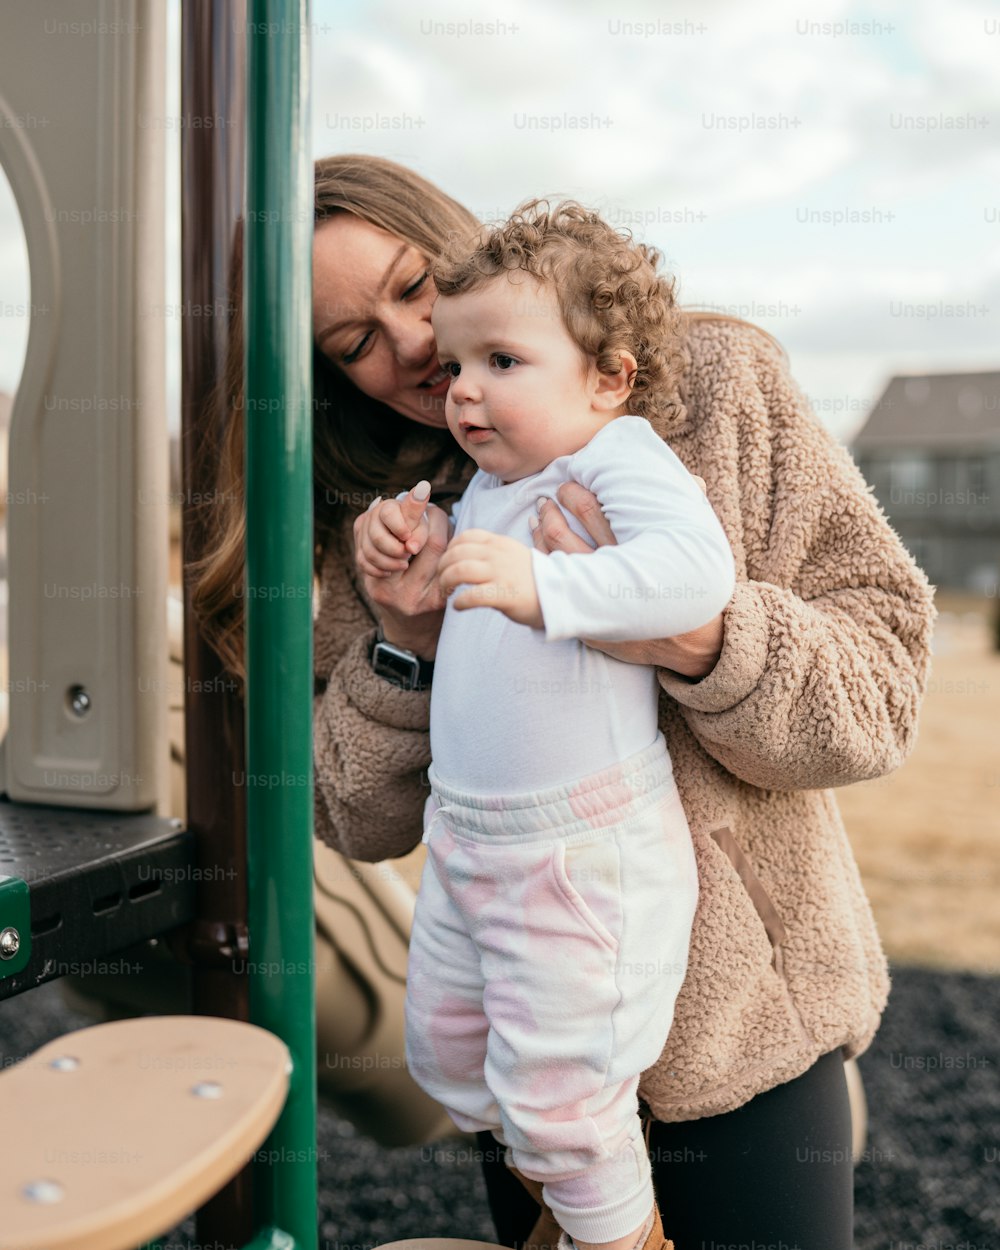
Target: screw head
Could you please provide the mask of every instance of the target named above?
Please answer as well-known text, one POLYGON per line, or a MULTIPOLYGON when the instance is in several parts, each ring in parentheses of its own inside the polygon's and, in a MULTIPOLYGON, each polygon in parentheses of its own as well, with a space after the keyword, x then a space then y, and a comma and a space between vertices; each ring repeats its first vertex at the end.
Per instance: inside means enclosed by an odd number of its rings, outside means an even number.
POLYGON ((52 1204, 61 1201, 64 1195, 63 1187, 56 1182, 42 1179, 27 1183, 22 1189, 22 1194, 28 1201, 40 1204, 52 1204))
POLYGON ((10 960, 16 956, 20 948, 21 940, 19 932, 16 928, 10 926, 0 931, 0 959, 10 960))
POLYGON ((223 1093, 223 1089, 220 1083, 212 1081, 198 1082, 191 1090, 194 1096, 205 1099, 217 1099, 222 1097, 223 1093))
POLYGON ((91 707, 91 698, 85 687, 78 685, 71 687, 68 693, 70 706, 75 715, 82 717, 88 713, 91 707))

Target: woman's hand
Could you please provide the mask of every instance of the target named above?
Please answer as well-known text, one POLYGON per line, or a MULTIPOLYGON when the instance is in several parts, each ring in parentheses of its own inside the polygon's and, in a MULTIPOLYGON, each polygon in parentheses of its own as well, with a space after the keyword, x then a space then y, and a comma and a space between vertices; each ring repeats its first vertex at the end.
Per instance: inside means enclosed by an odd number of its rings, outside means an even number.
MULTIPOLYGON (((724 634, 724 618, 721 612, 714 620, 695 630, 674 637, 655 640, 617 642, 588 639, 581 640, 621 661, 667 668, 684 676, 696 679, 710 674, 721 653, 724 634)), ((557 491, 558 502, 577 518, 594 540, 595 547, 618 544, 595 495, 579 483, 570 481, 562 484, 557 491)), ((539 511, 539 524, 533 531, 534 547, 547 554, 556 550, 571 553, 595 550, 570 528, 559 506, 548 498, 539 511)), ((695 475, 695 479, 705 491, 705 482, 695 475)))
POLYGON ((441 508, 415 498, 412 490, 405 499, 396 503, 411 530, 420 536, 420 551, 408 559, 398 551, 411 544, 400 542, 378 518, 378 499, 354 520, 355 562, 362 579, 365 593, 376 606, 386 640, 412 651, 423 659, 434 659, 447 600, 438 582, 438 564, 450 538, 449 518, 441 508))
POLYGON ((371 577, 384 577, 408 569, 410 557, 419 553, 426 541, 429 531, 427 514, 430 483, 423 479, 401 500, 378 497, 371 502, 366 511, 355 519, 354 526, 357 565, 360 571, 371 577))

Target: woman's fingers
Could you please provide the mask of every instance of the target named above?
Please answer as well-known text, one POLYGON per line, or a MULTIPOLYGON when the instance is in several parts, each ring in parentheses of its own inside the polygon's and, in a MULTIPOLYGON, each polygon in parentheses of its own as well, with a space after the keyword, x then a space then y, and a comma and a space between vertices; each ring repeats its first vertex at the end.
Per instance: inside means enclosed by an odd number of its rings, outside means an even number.
POLYGON ((616 545, 616 540, 595 495, 580 484, 572 481, 561 484, 557 491, 557 502, 549 498, 538 510, 540 524, 533 534, 534 545, 544 552, 557 550, 573 553, 593 550, 594 546, 578 535, 569 525, 560 505, 576 516, 593 539, 596 546, 616 545))
POLYGON ((545 533, 537 516, 529 516, 529 529, 531 533, 533 546, 544 554, 548 554, 550 550, 545 538, 545 533))
POLYGON ((385 578, 392 575, 388 572, 378 568, 368 562, 361 556, 357 554, 356 559, 356 567, 358 571, 363 577, 372 578, 385 578))
POLYGON ((561 485, 557 491, 557 496, 560 503, 580 521, 597 546, 610 545, 617 545, 614 534, 602 510, 597 496, 578 482, 570 481, 561 485))
POLYGON ((426 528, 426 536, 419 552, 411 558, 406 574, 422 587, 426 588, 437 579, 438 565, 449 543, 450 535, 449 517, 438 505, 428 505, 424 521, 426 528))
POLYGON ((423 479, 400 501, 396 501, 399 508, 401 526, 409 529, 411 534, 415 534, 424 521, 431 491, 430 481, 423 479))

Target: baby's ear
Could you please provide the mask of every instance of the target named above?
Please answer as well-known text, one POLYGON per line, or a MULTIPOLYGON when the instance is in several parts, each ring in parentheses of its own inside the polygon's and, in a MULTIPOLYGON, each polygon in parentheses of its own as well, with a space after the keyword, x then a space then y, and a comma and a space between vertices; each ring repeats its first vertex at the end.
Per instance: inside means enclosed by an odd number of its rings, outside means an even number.
POLYGON ((615 409, 628 403, 637 370, 637 363, 634 356, 626 350, 619 352, 622 367, 618 373, 606 373, 599 370, 594 365, 593 390, 593 403, 602 411, 615 409))

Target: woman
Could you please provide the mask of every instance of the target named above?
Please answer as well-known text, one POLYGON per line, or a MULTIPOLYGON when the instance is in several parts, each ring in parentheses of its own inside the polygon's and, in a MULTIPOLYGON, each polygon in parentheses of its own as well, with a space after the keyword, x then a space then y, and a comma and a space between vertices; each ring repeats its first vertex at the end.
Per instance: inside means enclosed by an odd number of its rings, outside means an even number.
MULTIPOLYGON (((887 1000, 889 972, 830 787, 879 776, 898 766, 910 749, 927 676, 934 610, 927 582, 887 524, 852 461, 815 420, 771 337, 734 319, 691 314, 676 371, 681 380, 654 429, 705 484, 737 558, 737 589, 725 613, 694 635, 636 643, 592 643, 623 659, 655 664, 664 694, 659 713, 695 846, 701 888, 687 973, 665 1050, 639 1088, 650 1118, 649 1144, 665 1232, 679 1245, 750 1240, 851 1247, 853 1202, 849 1109, 843 1063, 869 1046, 887 1000)), ((447 383, 437 363, 429 316, 435 293, 426 268, 449 234, 476 224, 463 208, 408 170, 373 157, 335 157, 317 163, 314 262, 316 568, 321 580, 315 647, 316 834, 351 858, 374 861, 404 855, 419 842, 427 790, 429 681, 444 604, 434 574, 448 531, 442 508, 429 508, 431 539, 404 570, 378 578, 365 559, 372 499, 430 480, 436 505, 455 499, 475 468, 448 433, 442 410, 447 383), (406 689, 372 669, 376 627, 405 655, 406 689)), ((206 563, 197 596, 208 633, 234 672, 242 676, 240 598, 223 590, 239 584, 240 508, 218 514, 217 557, 206 563)), ((535 542, 543 552, 592 550, 570 529, 562 509, 575 513, 598 546, 615 540, 593 496, 570 482, 542 506, 535 542)), ((527 1237, 539 1209, 506 1170, 492 1137, 483 1136, 483 1166, 500 1240, 513 1244, 527 1237)), ((223 500, 240 500, 242 427, 236 420, 220 482, 223 500)))

